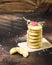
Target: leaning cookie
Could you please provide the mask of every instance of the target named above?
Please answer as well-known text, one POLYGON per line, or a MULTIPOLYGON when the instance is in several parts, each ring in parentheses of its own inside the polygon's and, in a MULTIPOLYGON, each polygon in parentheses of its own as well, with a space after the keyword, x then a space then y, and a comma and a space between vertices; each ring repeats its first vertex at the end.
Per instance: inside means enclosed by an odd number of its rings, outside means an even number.
POLYGON ((10 49, 10 53, 11 55, 16 53, 18 49, 19 52, 19 47, 14 47, 10 49))
POLYGON ((16 52, 24 56, 24 57, 28 57, 29 53, 25 50, 19 47, 15 47, 11 49, 10 52, 11 55, 16 53, 16 52))

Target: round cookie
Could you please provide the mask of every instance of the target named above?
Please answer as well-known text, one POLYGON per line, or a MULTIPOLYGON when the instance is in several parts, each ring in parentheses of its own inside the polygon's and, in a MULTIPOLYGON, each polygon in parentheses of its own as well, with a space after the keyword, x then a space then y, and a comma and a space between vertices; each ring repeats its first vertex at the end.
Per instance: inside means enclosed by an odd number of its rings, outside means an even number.
POLYGON ((37 46, 42 42, 38 42, 34 43, 28 42, 30 46, 37 46))
POLYGON ((29 32, 28 35, 35 36, 40 36, 40 34, 34 33, 29 32))
POLYGON ((42 27, 39 23, 38 26, 32 26, 31 23, 28 25, 28 29, 30 29, 38 31, 42 29, 42 27))
POLYGON ((33 46, 28 44, 28 47, 34 49, 32 48, 37 49, 42 47, 42 45, 34 46, 33 46))
POLYGON ((36 40, 30 39, 27 40, 32 43, 40 42, 42 40, 40 39, 36 40))
POLYGON ((34 30, 30 29, 27 31, 34 33, 39 33, 43 30, 34 30))
POLYGON ((36 36, 38 37, 28 35, 28 38, 31 39, 38 40, 36 39, 41 39, 43 37, 41 36, 36 36))

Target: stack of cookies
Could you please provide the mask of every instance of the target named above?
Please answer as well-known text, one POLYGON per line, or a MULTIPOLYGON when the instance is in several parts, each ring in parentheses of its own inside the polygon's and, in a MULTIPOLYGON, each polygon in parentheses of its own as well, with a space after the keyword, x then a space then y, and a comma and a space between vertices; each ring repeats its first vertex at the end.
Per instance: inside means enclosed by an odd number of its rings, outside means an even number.
POLYGON ((28 47, 33 48, 38 48, 42 47, 42 25, 37 22, 30 22, 32 23, 28 24, 28 28, 27 35, 27 39, 28 47))

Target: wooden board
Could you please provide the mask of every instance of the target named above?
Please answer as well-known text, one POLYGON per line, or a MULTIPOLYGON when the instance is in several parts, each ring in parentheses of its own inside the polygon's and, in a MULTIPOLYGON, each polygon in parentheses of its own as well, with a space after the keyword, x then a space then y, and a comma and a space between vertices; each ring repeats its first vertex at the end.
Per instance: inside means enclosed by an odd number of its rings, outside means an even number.
POLYGON ((42 3, 47 0, 0 0, 0 12, 34 12, 37 7, 42 3))

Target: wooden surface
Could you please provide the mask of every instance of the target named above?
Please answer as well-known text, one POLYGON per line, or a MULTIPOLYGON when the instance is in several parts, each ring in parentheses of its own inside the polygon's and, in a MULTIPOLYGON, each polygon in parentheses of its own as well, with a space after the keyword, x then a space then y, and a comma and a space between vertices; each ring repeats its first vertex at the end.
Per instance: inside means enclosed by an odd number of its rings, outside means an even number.
MULTIPOLYGON (((17 0, 0 0, 0 12, 2 12, 3 14, 3 12, 7 13, 12 12, 35 12, 35 11, 38 7, 39 5, 43 6, 42 2, 43 3, 47 3, 46 2, 46 0, 19 0, 21 1, 17 0)), ((45 9, 45 11, 47 7, 45 8, 44 7, 43 12, 44 10, 45 9)), ((46 6, 47 4, 44 5, 46 6)), ((49 2, 48 3, 49 5, 49 2)), ((42 8, 41 7, 41 9, 42 9, 42 8)))
POLYGON ((52 1, 52 0, 47 0, 47 2, 51 3, 52 1))
MULTIPOLYGON (((8 39, 4 38, 1 40, 1 37, 0 37, 0 65, 52 65, 52 48, 49 49, 46 49, 46 50, 41 50, 42 51, 32 52, 32 53, 31 52, 28 58, 24 58, 24 57, 18 54, 12 55, 9 54, 9 52, 12 47, 16 47, 17 43, 16 43, 17 38, 16 37, 8 38, 8 39)), ((37 18, 35 20, 39 20, 39 21, 45 21, 46 23, 44 24, 44 34, 43 34, 46 39, 48 39, 48 41, 50 41, 52 43, 52 18, 51 18, 52 16, 49 15, 48 14, 46 16, 45 15, 40 17, 36 17, 36 15, 34 15, 34 13, 33 14, 32 13, 28 15, 28 14, 26 14, 26 17, 28 17, 29 19, 34 20, 33 18, 37 18), (29 18, 28 16, 30 16, 29 18), (30 16, 30 15, 32 15, 30 16), (32 16, 32 17, 31 16, 32 16)), ((23 35, 21 34, 21 35, 23 35)), ((23 33, 24 34, 24 33, 23 33)))
POLYGON ((35 12, 38 11, 40 13, 45 13, 46 15, 47 12, 52 13, 52 3, 42 3, 44 4, 40 5, 39 6, 35 11, 35 12))

